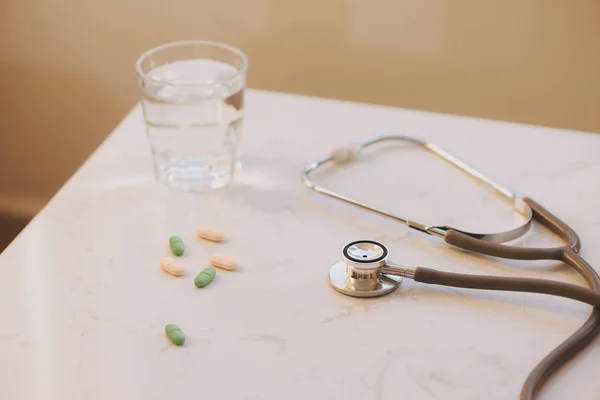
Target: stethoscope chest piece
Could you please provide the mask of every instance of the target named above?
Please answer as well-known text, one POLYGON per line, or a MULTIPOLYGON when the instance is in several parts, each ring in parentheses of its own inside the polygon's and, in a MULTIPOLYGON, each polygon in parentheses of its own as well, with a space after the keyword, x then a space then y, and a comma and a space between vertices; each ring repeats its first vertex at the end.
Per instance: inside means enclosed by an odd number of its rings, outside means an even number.
POLYGON ((389 253, 387 248, 380 243, 374 241, 362 240, 350 243, 344 247, 342 253, 343 259, 338 261, 331 266, 329 270, 329 280, 330 284, 334 289, 343 294, 355 297, 375 297, 390 293, 398 287, 402 279, 402 276, 393 276, 381 273, 381 269, 386 266, 389 253))

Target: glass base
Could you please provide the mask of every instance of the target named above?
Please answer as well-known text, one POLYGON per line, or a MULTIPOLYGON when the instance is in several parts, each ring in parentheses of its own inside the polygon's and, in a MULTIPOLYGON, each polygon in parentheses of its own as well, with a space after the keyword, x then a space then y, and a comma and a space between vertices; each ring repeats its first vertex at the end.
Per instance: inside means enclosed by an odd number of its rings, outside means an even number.
POLYGON ((234 176, 240 168, 239 161, 234 168, 219 169, 206 165, 201 165, 190 163, 186 165, 174 164, 155 163, 155 178, 162 184, 172 189, 191 192, 201 192, 214 189, 222 188, 229 185, 233 180, 234 176))
POLYGON ((177 190, 196 192, 205 191, 224 187, 231 183, 233 179, 233 175, 231 170, 220 171, 214 172, 208 171, 204 168, 200 168, 188 167, 184 168, 180 167, 168 167, 163 165, 156 168, 155 173, 156 179, 167 187, 177 190))

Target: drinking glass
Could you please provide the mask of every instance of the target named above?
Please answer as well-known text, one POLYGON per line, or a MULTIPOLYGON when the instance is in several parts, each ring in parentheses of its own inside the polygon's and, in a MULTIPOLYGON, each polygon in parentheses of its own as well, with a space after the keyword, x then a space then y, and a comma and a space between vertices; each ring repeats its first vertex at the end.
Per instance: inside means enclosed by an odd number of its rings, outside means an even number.
POLYGON ((149 50, 138 59, 136 68, 147 133, 151 149, 155 175, 157 180, 172 188, 190 191, 198 191, 225 186, 233 180, 234 173, 239 166, 239 150, 243 121, 243 99, 246 80, 247 58, 243 52, 227 44, 209 41, 194 40, 168 43, 149 50))

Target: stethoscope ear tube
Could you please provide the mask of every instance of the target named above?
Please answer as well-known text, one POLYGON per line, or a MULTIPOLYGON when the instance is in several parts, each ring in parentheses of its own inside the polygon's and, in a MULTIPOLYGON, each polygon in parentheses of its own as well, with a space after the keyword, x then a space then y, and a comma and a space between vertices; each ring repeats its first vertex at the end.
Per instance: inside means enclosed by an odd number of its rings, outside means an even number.
POLYGON ((330 163, 341 165, 352 161, 358 157, 361 150, 376 144, 384 142, 405 142, 416 146, 432 154, 448 163, 474 179, 479 183, 491 189, 499 195, 499 197, 510 202, 515 210, 524 217, 524 221, 519 225, 503 232, 487 233, 480 233, 461 231, 472 237, 495 243, 501 243, 516 239, 526 233, 530 228, 533 218, 532 209, 518 195, 506 187, 486 176, 435 145, 416 138, 403 135, 388 134, 375 137, 364 142, 356 147, 336 149, 329 155, 307 165, 304 169, 302 177, 304 184, 309 188, 317 192, 391 218, 405 224, 410 228, 432 235, 442 237, 449 227, 426 224, 411 220, 390 212, 317 185, 311 178, 311 174, 321 166, 330 163))

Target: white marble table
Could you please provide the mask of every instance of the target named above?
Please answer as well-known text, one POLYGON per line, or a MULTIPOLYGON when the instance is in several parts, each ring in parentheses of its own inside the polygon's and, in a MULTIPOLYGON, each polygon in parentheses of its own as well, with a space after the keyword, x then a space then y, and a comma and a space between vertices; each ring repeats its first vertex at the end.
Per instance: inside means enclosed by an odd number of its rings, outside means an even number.
MULTIPOLYGON (((516 399, 526 375, 539 360, 580 325, 591 309, 572 301, 539 295, 481 292, 427 286, 405 280, 398 292, 379 299, 353 299, 334 292, 327 284, 327 271, 347 242, 362 238, 381 240, 389 246, 394 261, 452 271, 552 278, 582 284, 577 275, 554 263, 498 261, 454 249, 437 239, 309 191, 299 180, 302 166, 338 146, 383 132, 398 132, 428 139, 557 213, 582 236, 582 255, 593 265, 600 266, 600 136, 560 130, 249 90, 243 149, 243 170, 233 187, 201 196, 172 192, 154 183, 140 108, 136 108, 120 125, 0 257, 0 400, 140 399, 314 400, 451 399, 516 399), (215 250, 237 257, 242 265, 236 273, 220 273, 210 287, 196 290, 192 279, 215 250), (170 278, 157 269, 159 259, 168 254, 168 236, 181 235, 189 246, 184 260, 189 272, 183 279, 170 278), (210 245, 193 239, 197 226, 211 226, 224 230, 230 237, 224 245, 210 245), (162 333, 166 323, 178 323, 189 337, 183 348, 173 347, 162 333)), ((427 155, 404 148, 382 150, 381 156, 316 179, 423 222, 448 223, 466 229, 496 230, 515 223, 515 216, 497 199, 460 174, 427 155)), ((549 384, 541 399, 597 399, 600 388, 600 341, 595 342, 549 384)), ((555 243, 554 238, 538 229, 517 242, 523 245, 555 243)))

